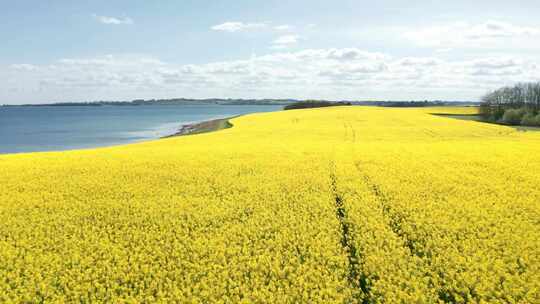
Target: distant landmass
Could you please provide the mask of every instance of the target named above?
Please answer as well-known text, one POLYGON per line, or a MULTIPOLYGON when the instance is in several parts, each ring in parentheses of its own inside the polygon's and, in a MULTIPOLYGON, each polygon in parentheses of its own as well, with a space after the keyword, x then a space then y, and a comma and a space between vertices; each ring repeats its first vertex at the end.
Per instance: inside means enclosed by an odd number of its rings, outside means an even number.
MULTIPOLYGON (((152 106, 158 105, 163 106, 196 105, 210 104, 227 105, 282 105, 284 106, 301 102, 321 102, 344 103, 355 105, 382 106, 389 107, 415 107, 438 106, 479 106, 480 102, 466 101, 444 101, 440 100, 428 101, 394 101, 390 100, 386 101, 378 101, 364 100, 360 101, 348 100, 308 100, 286 99, 220 99, 216 98, 206 99, 197 99, 176 98, 172 99, 138 99, 130 101, 97 101, 75 102, 59 102, 43 104, 31 104, 15 105, 18 106, 37 107, 44 106, 55 106, 59 107, 66 106, 152 106)), ((5 106, 16 106, 14 105, 2 105, 5 106)))

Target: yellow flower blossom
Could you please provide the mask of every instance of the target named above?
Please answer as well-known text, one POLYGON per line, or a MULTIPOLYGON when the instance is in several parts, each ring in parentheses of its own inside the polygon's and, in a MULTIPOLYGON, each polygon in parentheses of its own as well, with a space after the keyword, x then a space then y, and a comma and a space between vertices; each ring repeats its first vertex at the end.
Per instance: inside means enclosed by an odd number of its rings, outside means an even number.
POLYGON ((367 107, 339 107, 246 115, 232 120, 234 127, 213 133, 90 150, 4 155, 0 156, 0 302, 71 302, 316 303, 540 303, 540 132, 522 132, 514 128, 432 115, 438 113, 474 114, 475 108, 437 108, 403 109, 367 107))

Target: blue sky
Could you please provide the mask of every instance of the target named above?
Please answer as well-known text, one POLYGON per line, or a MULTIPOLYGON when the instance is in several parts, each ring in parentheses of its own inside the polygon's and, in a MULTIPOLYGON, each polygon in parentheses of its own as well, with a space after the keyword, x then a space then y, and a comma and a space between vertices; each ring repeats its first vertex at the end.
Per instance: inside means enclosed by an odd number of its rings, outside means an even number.
POLYGON ((540 24, 536 12, 540 12, 540 1, 521 1, 517 4, 506 1, 303 1, 43 1, 8 1, 0 0, 0 42, 0 104, 43 103, 58 101, 127 100, 138 98, 208 97, 245 98, 406 99, 476 100, 488 90, 515 82, 540 80, 540 24))

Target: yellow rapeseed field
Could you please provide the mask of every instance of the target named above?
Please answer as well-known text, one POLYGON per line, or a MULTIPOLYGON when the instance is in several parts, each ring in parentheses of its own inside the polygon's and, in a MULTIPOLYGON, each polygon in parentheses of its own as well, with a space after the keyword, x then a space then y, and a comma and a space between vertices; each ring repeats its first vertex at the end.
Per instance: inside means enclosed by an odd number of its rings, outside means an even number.
POLYGON ((49 302, 87 302, 300 303, 540 303, 540 132, 432 115, 436 113, 474 113, 473 108, 421 108, 407 109, 364 107, 339 107, 247 115, 232 120, 233 128, 207 134, 172 138, 122 146, 77 151, 0 155, 0 303, 49 302))

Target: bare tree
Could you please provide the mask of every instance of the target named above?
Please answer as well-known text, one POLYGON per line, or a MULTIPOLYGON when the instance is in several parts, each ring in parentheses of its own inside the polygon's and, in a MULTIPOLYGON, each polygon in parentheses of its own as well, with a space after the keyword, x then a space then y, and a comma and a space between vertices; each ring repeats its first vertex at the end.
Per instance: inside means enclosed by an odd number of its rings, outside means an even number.
POLYGON ((532 114, 537 115, 540 110, 540 82, 534 83, 519 83, 512 87, 504 87, 488 93, 482 98, 482 103, 480 109, 480 114, 486 119, 495 121, 501 119, 505 111, 509 109, 523 109, 532 114))

